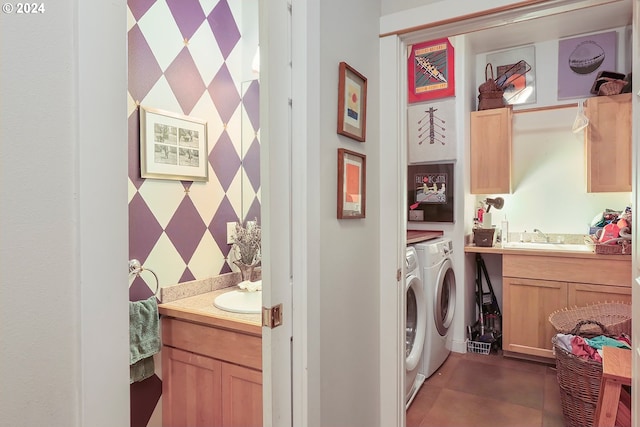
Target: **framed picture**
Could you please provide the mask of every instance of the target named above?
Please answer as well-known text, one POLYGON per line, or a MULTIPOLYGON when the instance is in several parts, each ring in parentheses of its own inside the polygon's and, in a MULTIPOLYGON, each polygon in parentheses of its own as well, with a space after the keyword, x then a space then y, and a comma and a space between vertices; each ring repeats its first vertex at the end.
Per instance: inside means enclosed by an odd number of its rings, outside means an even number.
POLYGON ((201 120, 157 109, 140 106, 140 147, 141 177, 161 179, 191 181, 208 181, 207 123, 201 120))
POLYGON ((486 59, 487 63, 491 63, 496 72, 495 77, 496 84, 504 90, 503 97, 506 103, 510 105, 536 103, 535 66, 535 46, 526 46, 520 48, 512 49, 487 55, 486 59))
POLYGON ((337 219, 358 218, 365 218, 366 196, 366 156, 346 149, 338 149, 338 180, 337 219))
POLYGON ((595 81, 599 71, 617 71, 617 31, 609 32, 559 40, 558 51, 558 99, 582 98, 592 96, 590 91, 595 81))
POLYGON ((446 97, 455 96, 454 49, 447 38, 415 44, 411 48, 407 66, 408 72, 408 102, 412 103, 446 97))
POLYGON ((367 92, 367 79, 345 62, 341 62, 339 66, 338 109, 338 122, 337 133, 344 135, 361 142, 364 142, 366 137, 366 114, 367 92))
POLYGON ((441 163, 437 164, 408 165, 408 220, 422 222, 454 222, 454 163, 441 163))
POLYGON ((429 162, 451 161, 456 159, 456 141, 455 98, 450 98, 427 103, 415 104, 408 107, 408 158, 409 164, 413 164, 429 162))

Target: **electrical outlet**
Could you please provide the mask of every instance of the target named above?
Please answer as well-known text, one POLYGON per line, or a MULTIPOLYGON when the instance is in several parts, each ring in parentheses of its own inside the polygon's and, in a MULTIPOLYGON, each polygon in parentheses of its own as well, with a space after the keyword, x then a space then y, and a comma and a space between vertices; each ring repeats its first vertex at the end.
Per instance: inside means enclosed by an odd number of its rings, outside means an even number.
POLYGON ((233 239, 235 235, 235 231, 236 223, 234 222, 228 222, 227 225, 227 244, 231 244, 233 243, 233 239))

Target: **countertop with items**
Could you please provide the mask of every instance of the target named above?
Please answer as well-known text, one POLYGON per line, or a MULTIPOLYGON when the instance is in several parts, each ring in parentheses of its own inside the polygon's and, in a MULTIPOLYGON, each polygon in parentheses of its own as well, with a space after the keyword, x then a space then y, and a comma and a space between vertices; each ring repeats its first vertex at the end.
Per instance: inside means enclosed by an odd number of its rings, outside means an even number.
POLYGON ((618 211, 607 209, 592 220, 589 234, 546 234, 535 228, 533 233, 521 232, 506 232, 507 238, 503 243, 499 237, 502 231, 495 228, 476 227, 466 240, 465 252, 480 253, 514 254, 519 253, 530 255, 537 255, 588 258, 607 256, 620 256, 624 257, 631 254, 632 248, 632 238, 631 227, 632 215, 631 208, 627 207, 624 211, 618 211))
POLYGON ((553 256, 579 258, 599 258, 604 257, 629 258, 627 254, 620 254, 612 255, 595 253, 595 251, 573 251, 569 249, 547 249, 533 248, 529 249, 521 247, 515 248, 503 247, 501 243, 497 243, 491 247, 482 247, 472 243, 465 245, 464 251, 467 253, 475 253, 498 254, 502 255, 509 254, 521 254, 535 256, 553 256))
POLYGON ((161 289, 161 303, 158 308, 161 315, 177 318, 216 327, 238 331, 257 335, 261 335, 261 314, 248 314, 231 312, 217 308, 214 304, 214 300, 219 295, 236 290, 239 273, 228 273, 208 279, 182 283, 161 289))

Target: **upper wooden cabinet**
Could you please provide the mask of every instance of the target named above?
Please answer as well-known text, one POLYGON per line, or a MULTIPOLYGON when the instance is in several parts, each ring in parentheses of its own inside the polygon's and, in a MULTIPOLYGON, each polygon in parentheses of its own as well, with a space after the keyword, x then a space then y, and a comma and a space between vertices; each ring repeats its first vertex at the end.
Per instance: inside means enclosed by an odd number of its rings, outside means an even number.
POLYGON ((631 93, 610 96, 597 96, 588 99, 585 104, 585 112, 589 120, 589 124, 585 131, 585 142, 587 185, 587 192, 632 192, 632 148, 631 93))
POLYGON ((507 107, 473 112, 471 114, 470 157, 470 190, 472 194, 505 194, 511 192, 512 135, 512 106, 507 107))

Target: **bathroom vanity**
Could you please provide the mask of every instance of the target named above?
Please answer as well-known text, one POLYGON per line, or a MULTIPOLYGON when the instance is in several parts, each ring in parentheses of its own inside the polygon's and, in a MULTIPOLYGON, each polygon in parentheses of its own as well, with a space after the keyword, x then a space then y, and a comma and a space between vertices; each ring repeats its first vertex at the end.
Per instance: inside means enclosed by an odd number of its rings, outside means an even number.
POLYGON ((162 393, 163 425, 170 426, 206 425, 211 426, 262 426, 262 345, 260 315, 235 313, 221 310, 212 305, 216 296, 236 288, 231 287, 179 299, 158 305, 161 316, 163 389, 162 393))

